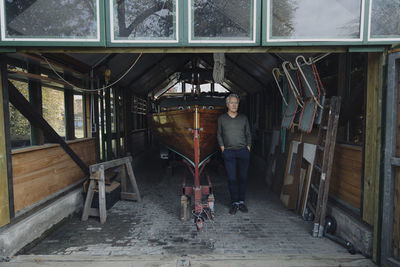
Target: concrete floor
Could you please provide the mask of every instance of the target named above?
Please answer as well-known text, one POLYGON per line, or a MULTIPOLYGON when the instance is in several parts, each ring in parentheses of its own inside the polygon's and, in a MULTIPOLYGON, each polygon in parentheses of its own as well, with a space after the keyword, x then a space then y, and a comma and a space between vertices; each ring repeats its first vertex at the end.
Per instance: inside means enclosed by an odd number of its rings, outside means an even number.
POLYGON ((204 230, 198 232, 192 220, 184 222, 179 220, 180 197, 179 193, 184 167, 175 167, 172 177, 165 175, 162 162, 156 153, 149 153, 141 158, 134 167, 135 173, 143 202, 118 201, 107 213, 107 220, 105 224, 100 224, 98 218, 91 217, 87 222, 81 222, 79 213, 70 217, 45 238, 10 261, 6 266, 28 266, 40 262, 42 266, 61 264, 72 266, 105 266, 111 263, 116 266, 126 266, 135 262, 134 266, 281 266, 375 266, 372 262, 360 255, 351 255, 341 246, 325 238, 313 238, 310 234, 313 223, 305 221, 293 212, 286 209, 280 202, 278 196, 267 189, 261 177, 251 168, 249 178, 247 198, 249 213, 238 213, 234 216, 229 214, 229 195, 225 177, 212 169, 209 170, 214 187, 215 200, 215 221, 206 221, 204 230))

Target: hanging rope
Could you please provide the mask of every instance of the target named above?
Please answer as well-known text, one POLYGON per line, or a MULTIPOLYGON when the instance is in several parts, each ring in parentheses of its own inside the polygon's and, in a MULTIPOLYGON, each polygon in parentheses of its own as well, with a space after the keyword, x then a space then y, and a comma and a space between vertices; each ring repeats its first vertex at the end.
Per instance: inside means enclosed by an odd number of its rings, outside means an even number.
POLYGON ((92 93, 106 89, 111 87, 118 83, 121 80, 129 73, 139 60, 141 57, 143 53, 140 53, 139 55, 134 61, 125 73, 114 82, 106 86, 100 88, 90 89, 89 89, 78 87, 69 82, 62 77, 49 62, 46 57, 42 56, 44 55, 39 54, 46 62, 53 72, 63 81, 69 85, 73 88, 80 90, 80 91, 92 93))
POLYGON ((224 70, 225 64, 225 57, 224 53, 214 53, 213 56, 214 60, 213 75, 214 82, 220 84, 224 82, 225 78, 224 70))

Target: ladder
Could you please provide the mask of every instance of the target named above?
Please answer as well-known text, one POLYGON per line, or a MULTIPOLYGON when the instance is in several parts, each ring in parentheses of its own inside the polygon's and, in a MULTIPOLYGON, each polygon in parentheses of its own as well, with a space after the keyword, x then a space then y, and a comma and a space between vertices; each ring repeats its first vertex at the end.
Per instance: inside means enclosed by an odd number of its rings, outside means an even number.
POLYGON ((341 98, 334 96, 325 100, 324 109, 322 115, 321 123, 319 128, 317 145, 311 177, 307 206, 314 215, 314 227, 312 233, 313 237, 322 237, 324 234, 324 228, 330 181, 332 169, 336 139, 339 118, 341 98))

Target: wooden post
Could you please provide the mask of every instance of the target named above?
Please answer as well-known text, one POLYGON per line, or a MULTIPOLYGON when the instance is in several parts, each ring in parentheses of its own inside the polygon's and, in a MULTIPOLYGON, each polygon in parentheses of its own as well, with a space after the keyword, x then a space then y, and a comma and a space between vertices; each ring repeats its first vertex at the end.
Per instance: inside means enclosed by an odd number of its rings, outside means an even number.
POLYGON ((82 99, 82 105, 83 111, 82 109, 83 122, 83 126, 84 138, 89 137, 93 137, 91 136, 90 125, 90 94, 84 93, 83 92, 82 99))
POLYGON ((127 154, 128 150, 128 144, 127 146, 128 140, 128 132, 129 134, 128 127, 127 118, 129 111, 129 109, 127 109, 127 103, 130 102, 126 100, 130 99, 127 96, 127 90, 124 88, 122 88, 121 97, 122 95, 122 110, 123 116, 122 120, 123 126, 123 152, 124 156, 127 154))
POLYGON ((121 155, 121 151, 120 132, 120 113, 121 111, 119 106, 120 104, 119 95, 120 97, 120 92, 116 87, 115 89, 114 87, 113 92, 114 98, 113 96, 114 104, 114 116, 115 120, 114 121, 115 125, 116 139, 116 156, 118 159, 121 155))
POLYGON ((112 89, 108 88, 106 89, 105 90, 105 111, 106 121, 105 119, 106 125, 106 160, 108 161, 113 159, 112 146, 112 136, 111 117, 111 99, 110 94, 112 89))
POLYGON ((131 166, 132 159, 133 158, 129 157, 130 161, 125 164, 130 181, 133 188, 136 193, 136 198, 139 203, 141 201, 141 197, 139 191, 136 181, 136 179, 134 173, 132 169, 132 164, 131 166))
POLYGON ((1 86, 0 91, 0 227, 10 222, 10 218, 14 216, 13 195, 12 186, 11 155, 11 152, 9 139, 10 137, 9 128, 9 113, 8 108, 7 85, 7 81, 5 81, 7 78, 7 74, 5 69, 5 65, 1 64, 0 83, 1 86))
POLYGON ((362 211, 363 220, 369 224, 374 226, 374 234, 373 257, 375 260, 379 249, 377 242, 379 238, 378 227, 377 228, 379 217, 379 199, 380 177, 381 145, 382 132, 381 131, 382 102, 383 64, 383 55, 379 53, 368 53, 367 85, 365 138, 364 155, 364 171, 363 188, 362 211))
MULTIPOLYGON (((105 130, 105 123, 104 104, 104 92, 102 91, 100 91, 100 105, 101 123, 101 146, 102 150, 101 159, 104 161, 106 161, 106 152, 105 137, 106 139, 105 130)), ((99 135, 100 137, 100 134, 99 135)))
MULTIPOLYGON (((72 88, 68 87, 64 90, 65 120, 65 139, 67 140, 71 140, 75 139, 74 130, 74 99, 73 92, 72 88)), ((68 74, 66 73, 65 77, 68 77, 68 74)))
POLYGON ((105 191, 105 178, 104 165, 100 166, 100 180, 98 181, 99 195, 99 209, 100 221, 102 224, 105 223, 107 215, 106 212, 106 201, 105 196, 106 198, 105 191))
MULTIPOLYGON (((34 108, 39 114, 43 116, 42 103, 42 91, 41 82, 30 80, 28 84, 29 90, 29 101, 34 108)), ((31 145, 43 145, 44 143, 44 138, 43 131, 39 128, 35 127, 31 125, 31 145)), ((28 66, 28 71, 31 73, 40 75, 40 68, 36 66, 28 66)))

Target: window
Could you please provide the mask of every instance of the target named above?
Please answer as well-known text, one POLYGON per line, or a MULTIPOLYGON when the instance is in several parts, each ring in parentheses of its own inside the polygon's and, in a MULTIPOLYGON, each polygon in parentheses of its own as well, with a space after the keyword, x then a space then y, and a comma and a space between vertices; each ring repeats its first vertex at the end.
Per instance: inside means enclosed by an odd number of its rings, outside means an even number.
POLYGON ((310 41, 314 40, 319 41, 347 41, 362 40, 363 16, 364 0, 267 0, 269 15, 268 13, 267 41, 310 41))
POLYGON ((64 92, 43 86, 42 91, 43 117, 56 132, 61 136, 65 136, 65 119, 64 96, 64 92))
POLYGON ((100 41, 99 12, 99 0, 65 0, 61 1, 57 0, 0 0, 2 13, 2 41, 27 41, 31 40, 36 41, 58 41, 62 40, 75 41, 100 41))
POLYGON ((366 74, 367 70, 366 66, 368 65, 367 54, 356 53, 352 53, 348 55, 350 62, 350 70, 347 70, 348 74, 347 75, 346 86, 342 96, 341 110, 339 120, 338 132, 337 136, 338 142, 356 145, 363 145, 364 141, 365 109, 366 74))
POLYGON ((256 0, 189 0, 189 42, 194 43, 203 41, 204 42, 256 42, 256 0))
POLYGON ((400 40, 400 2, 397 0, 371 0, 370 7, 370 14, 369 37, 375 40, 400 40))
POLYGON ((83 96, 81 95, 74 95, 74 119, 75 137, 78 138, 84 138, 86 134, 85 133, 85 122, 84 112, 83 104, 84 106, 83 100, 83 96))
POLYGON ((130 0, 120 1, 115 0, 110 1, 111 23, 111 42, 116 43, 153 42, 178 42, 178 33, 177 29, 178 23, 178 5, 177 0, 130 0))
MULTIPOLYGON (((29 121, 10 103, 9 107, 10 117, 10 124, 11 146, 13 148, 17 148, 29 146, 31 145, 30 140, 31 130, 29 121)), ((28 83, 14 80, 10 80, 15 87, 24 95, 27 100, 29 99, 28 83)))

